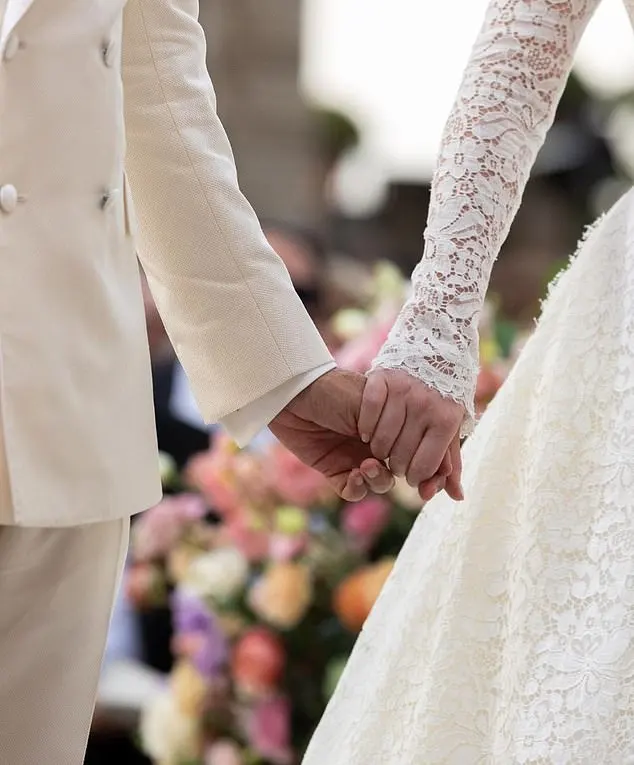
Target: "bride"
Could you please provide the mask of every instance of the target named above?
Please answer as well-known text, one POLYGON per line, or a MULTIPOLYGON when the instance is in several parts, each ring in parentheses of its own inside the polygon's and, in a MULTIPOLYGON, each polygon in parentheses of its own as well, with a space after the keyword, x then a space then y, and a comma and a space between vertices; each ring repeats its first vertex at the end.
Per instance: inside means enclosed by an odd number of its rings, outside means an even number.
MULTIPOLYGON (((464 503, 439 494, 420 516, 371 615, 305 757, 303 765, 624 765, 634 762, 634 191, 630 191, 587 234, 572 265, 553 287, 536 330, 508 380, 464 447, 464 503)), ((414 275, 414 290, 372 372, 367 389, 384 391, 382 407, 366 406, 364 432, 373 432, 407 404, 394 391, 398 376, 407 373, 464 406, 470 423, 477 366, 477 322, 493 262, 518 207, 529 171, 554 115, 579 39, 600 0, 492 0, 446 128, 434 184, 423 258, 414 275)), ((634 0, 626 1, 629 16, 634 20, 634 0)))

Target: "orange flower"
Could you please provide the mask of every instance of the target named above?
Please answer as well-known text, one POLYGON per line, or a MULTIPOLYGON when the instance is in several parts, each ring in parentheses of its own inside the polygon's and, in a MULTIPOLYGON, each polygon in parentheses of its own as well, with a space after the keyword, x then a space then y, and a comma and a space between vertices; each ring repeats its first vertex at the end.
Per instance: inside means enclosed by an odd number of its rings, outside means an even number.
POLYGON ((291 562, 277 562, 270 566, 260 579, 253 586, 249 594, 249 603, 254 612, 268 623, 280 629, 290 629, 297 625, 308 609, 312 600, 312 586, 310 573, 307 567, 299 563, 291 562))
POLYGON ((354 632, 360 631, 393 567, 393 559, 387 559, 358 570, 342 581, 334 593, 333 609, 344 626, 354 632))

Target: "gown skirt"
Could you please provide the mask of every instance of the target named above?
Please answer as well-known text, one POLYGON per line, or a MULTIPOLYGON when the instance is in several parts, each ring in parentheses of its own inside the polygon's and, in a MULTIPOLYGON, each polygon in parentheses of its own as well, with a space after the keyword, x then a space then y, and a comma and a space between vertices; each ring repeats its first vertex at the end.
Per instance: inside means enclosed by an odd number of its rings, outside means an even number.
POLYGON ((303 761, 303 765, 623 765, 634 763, 634 191, 629 192, 587 232, 570 266, 553 285, 538 324, 511 373, 464 447, 464 503, 454 503, 442 493, 424 507, 368 620, 303 761))

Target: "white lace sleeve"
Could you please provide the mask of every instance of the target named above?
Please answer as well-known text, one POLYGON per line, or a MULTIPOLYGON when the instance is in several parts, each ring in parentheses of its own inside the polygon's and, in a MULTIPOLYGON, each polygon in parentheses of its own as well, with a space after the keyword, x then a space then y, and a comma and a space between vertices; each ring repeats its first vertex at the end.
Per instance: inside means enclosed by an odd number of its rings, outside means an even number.
POLYGON ((493 264, 516 212, 534 159, 554 118, 556 107, 568 76, 579 39, 600 0, 491 0, 485 20, 476 42, 455 103, 445 127, 437 169, 434 175, 423 257, 413 273, 413 290, 373 367, 404 369, 444 395, 464 404, 467 414, 463 431, 468 433, 474 422, 474 396, 478 367, 478 321, 493 264))

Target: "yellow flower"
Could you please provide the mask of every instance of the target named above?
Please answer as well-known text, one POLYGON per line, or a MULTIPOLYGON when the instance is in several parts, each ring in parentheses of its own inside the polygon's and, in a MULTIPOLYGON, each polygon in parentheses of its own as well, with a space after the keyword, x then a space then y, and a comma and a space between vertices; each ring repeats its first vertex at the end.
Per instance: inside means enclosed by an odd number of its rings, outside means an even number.
POLYGON ((254 612, 271 625, 281 629, 291 629, 302 619, 309 607, 312 600, 312 584, 309 570, 306 566, 295 562, 280 562, 270 566, 258 582, 253 586, 249 595, 249 603, 254 612))
POLYGON ((289 506, 280 506, 276 512, 276 526, 277 530, 284 534, 289 535, 299 534, 305 530, 307 525, 307 515, 305 511, 299 507, 289 506))
POLYGON ((177 664, 172 673, 171 684, 176 705, 185 717, 198 718, 202 715, 208 691, 207 683, 189 661, 182 661, 177 664))
POLYGON ((369 318, 366 312, 359 309, 341 309, 333 318, 331 323, 333 330, 338 336, 344 340, 349 340, 362 334, 367 330, 369 318))
POLYGON ((173 458, 168 454, 164 452, 159 452, 159 467, 162 486, 167 487, 172 485, 178 477, 178 468, 173 458))
POLYGON ((167 568, 170 579, 174 582, 182 582, 185 578, 192 562, 200 553, 200 551, 188 545, 181 544, 169 551, 167 561, 167 568))
POLYGON ((480 342, 480 358, 482 367, 487 366, 495 362, 500 357, 500 351, 497 342, 492 339, 482 339, 480 342))

